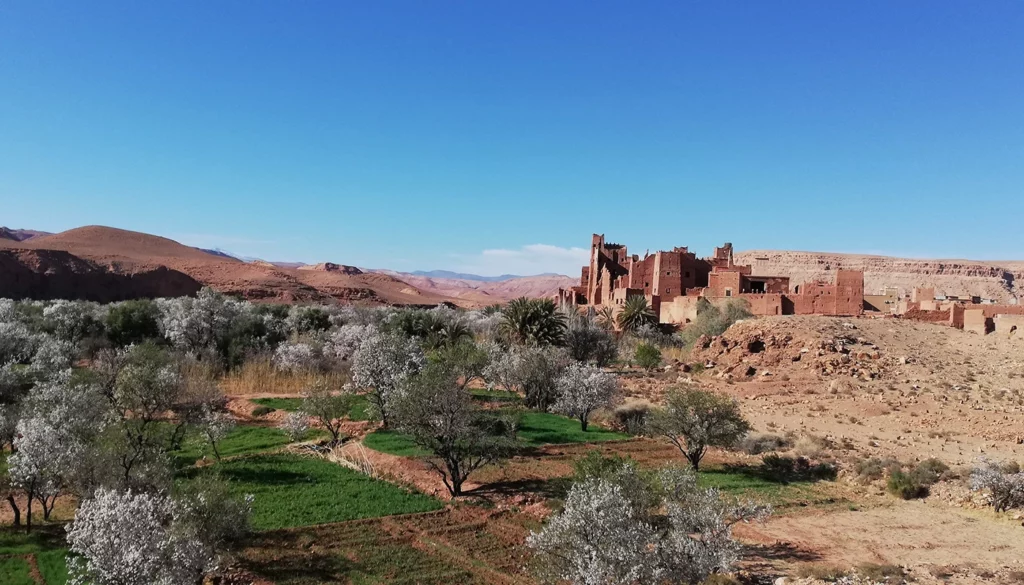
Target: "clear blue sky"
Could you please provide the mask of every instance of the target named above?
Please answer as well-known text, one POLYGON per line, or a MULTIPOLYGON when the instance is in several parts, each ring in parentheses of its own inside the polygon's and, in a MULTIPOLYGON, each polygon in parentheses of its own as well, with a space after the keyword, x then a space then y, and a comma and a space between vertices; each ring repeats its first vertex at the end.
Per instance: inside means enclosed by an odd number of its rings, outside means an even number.
POLYGON ((482 273, 564 271, 577 274, 578 257, 595 230, 637 252, 686 244, 702 255, 726 239, 738 247, 885 253, 923 257, 1024 258, 1024 3, 1013 1, 743 2, 339 1, 65 2, 7 0, 0 4, 0 225, 57 231, 92 223, 161 234, 187 243, 276 260, 325 261, 400 269, 448 268, 482 273))

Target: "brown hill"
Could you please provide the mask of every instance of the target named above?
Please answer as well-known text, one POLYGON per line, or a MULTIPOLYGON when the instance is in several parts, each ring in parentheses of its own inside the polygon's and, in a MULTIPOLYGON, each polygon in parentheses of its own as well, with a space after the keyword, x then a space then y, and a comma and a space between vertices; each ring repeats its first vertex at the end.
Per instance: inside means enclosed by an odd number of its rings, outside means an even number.
MULTIPOLYGON (((33 259, 63 251, 62 261, 75 266, 76 281, 85 288, 107 286, 111 274, 137 278, 141 275, 181 274, 201 284, 228 294, 235 294, 247 299, 288 302, 344 300, 384 304, 412 304, 433 305, 450 299, 446 296, 426 292, 388 275, 363 273, 357 269, 329 263, 306 270, 286 268, 266 263, 247 263, 233 258, 211 254, 159 236, 100 226, 89 226, 25 241, 0 240, 0 251, 7 250, 6 263, 0 267, 0 281, 7 281, 16 274, 39 273, 30 266, 33 259)), ((40 285, 28 288, 0 285, 0 296, 36 298, 40 285)), ((91 299, 87 294, 76 295, 75 289, 52 285, 52 290, 59 290, 65 294, 50 295, 91 299)), ((50 272, 43 270, 41 279, 49 279, 50 272)), ((155 286, 144 290, 163 290, 155 286)), ((156 296, 152 294, 137 294, 133 296, 156 296)))
POLYGON ((413 285, 420 290, 456 298, 479 305, 499 304, 511 299, 523 296, 537 298, 554 296, 559 288, 565 288, 579 284, 577 280, 563 275, 553 275, 518 277, 500 281, 483 281, 466 279, 430 277, 405 273, 381 270, 377 273, 392 275, 413 285))
POLYGON ((14 229, 0 226, 0 240, 24 241, 35 237, 48 235, 50 233, 33 230, 14 229))
POLYGON ((886 287, 897 287, 906 292, 915 287, 934 287, 937 294, 958 295, 975 295, 1007 303, 1023 294, 1018 284, 1024 277, 1024 261, 920 260, 879 256, 812 252, 751 250, 735 254, 736 263, 753 265, 754 274, 788 276, 794 284, 816 279, 830 280, 834 271, 839 268, 865 271, 865 293, 874 295, 886 287))

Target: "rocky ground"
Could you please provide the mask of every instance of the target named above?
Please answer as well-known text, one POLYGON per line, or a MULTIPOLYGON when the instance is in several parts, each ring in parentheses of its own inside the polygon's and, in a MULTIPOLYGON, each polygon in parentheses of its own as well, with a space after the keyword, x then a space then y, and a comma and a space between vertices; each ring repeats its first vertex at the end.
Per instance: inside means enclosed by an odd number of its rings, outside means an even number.
POLYGON ((969 469, 980 457, 1024 463, 1024 339, 967 333, 941 325, 882 318, 774 317, 742 321, 718 338, 702 338, 691 353, 654 376, 625 376, 627 392, 633 397, 657 402, 673 383, 694 382, 735 396, 757 432, 787 436, 794 443, 791 454, 838 462, 841 470, 836 486, 852 504, 847 508, 818 510, 778 516, 762 526, 745 527, 739 532, 747 542, 790 550, 784 555, 761 554, 760 559, 784 574, 797 574, 800 566, 834 565, 848 568, 867 563, 901 565, 919 582, 1024 582, 1024 516, 1019 511, 997 515, 965 484, 969 469), (901 501, 885 492, 883 481, 864 481, 856 475, 856 463, 870 457, 896 459, 907 464, 936 457, 953 468, 925 500, 901 501))

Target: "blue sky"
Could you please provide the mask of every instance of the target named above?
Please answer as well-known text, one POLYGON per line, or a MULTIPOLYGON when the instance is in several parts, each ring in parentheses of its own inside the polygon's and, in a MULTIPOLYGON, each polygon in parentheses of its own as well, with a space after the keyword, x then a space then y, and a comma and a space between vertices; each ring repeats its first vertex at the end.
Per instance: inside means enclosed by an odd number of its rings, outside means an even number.
POLYGON ((1024 258, 1024 6, 1015 1, 699 2, 387 2, 302 1, 59 2, 10 0, 0 3, 0 225, 57 231, 88 224, 109 225, 172 237, 185 243, 277 260, 326 261, 403 270, 443 268, 489 274, 558 271, 576 275, 592 231, 640 252, 684 244, 703 255, 727 239, 739 249, 789 249, 986 259, 1024 258))

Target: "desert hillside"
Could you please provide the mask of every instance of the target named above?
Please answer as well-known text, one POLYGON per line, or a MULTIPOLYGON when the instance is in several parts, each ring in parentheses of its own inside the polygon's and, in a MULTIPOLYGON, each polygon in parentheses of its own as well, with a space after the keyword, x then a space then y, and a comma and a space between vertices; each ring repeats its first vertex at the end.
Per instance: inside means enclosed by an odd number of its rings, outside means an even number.
POLYGON ((163 294, 187 294, 199 286, 209 286, 221 292, 239 295, 246 299, 286 302, 346 300, 378 304, 433 305, 450 298, 433 292, 424 292, 405 282, 384 274, 368 274, 351 267, 330 263, 296 269, 259 262, 247 263, 227 256, 213 254, 158 236, 101 226, 86 226, 51 235, 44 235, 24 240, 0 239, 0 297, 31 298, 79 298, 106 300, 163 294), (126 288, 120 291, 110 290, 119 286, 126 288))
POLYGON ((1024 261, 923 260, 866 255, 810 252, 761 250, 738 252, 735 256, 736 263, 753 265, 754 274, 789 276, 793 285, 815 279, 831 280, 833 272, 838 269, 864 270, 865 274, 865 293, 875 294, 885 287, 899 287, 903 293, 914 287, 934 287, 937 293, 952 295, 974 295, 1006 302, 1022 294, 1015 281, 1024 277, 1024 261))
POLYGON ((579 284, 578 280, 562 275, 547 275, 512 277, 497 281, 462 278, 451 278, 428 276, 382 270, 377 272, 391 275, 413 285, 421 290, 485 305, 499 303, 522 296, 536 298, 551 297, 555 295, 559 288, 565 288, 579 284))

